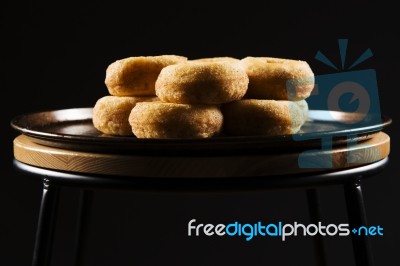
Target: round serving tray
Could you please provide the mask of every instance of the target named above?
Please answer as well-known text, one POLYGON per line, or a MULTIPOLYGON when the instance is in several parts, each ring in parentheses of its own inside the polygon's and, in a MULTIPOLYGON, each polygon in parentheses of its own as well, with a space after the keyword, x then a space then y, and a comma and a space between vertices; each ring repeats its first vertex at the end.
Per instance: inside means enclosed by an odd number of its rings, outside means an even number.
POLYGON ((375 134, 391 123, 391 119, 384 116, 364 117, 360 124, 360 114, 332 111, 310 110, 308 120, 298 133, 292 135, 268 136, 221 136, 205 139, 139 139, 133 136, 122 137, 106 135, 94 128, 92 121, 92 108, 75 108, 32 113, 16 116, 11 122, 12 127, 23 134, 32 137, 35 143, 52 147, 83 151, 113 153, 132 153, 149 154, 163 152, 204 152, 208 154, 222 152, 243 152, 247 151, 258 152, 281 152, 289 150, 320 147, 322 138, 326 143, 331 141, 332 146, 344 144, 350 142, 358 142, 369 139, 375 134))

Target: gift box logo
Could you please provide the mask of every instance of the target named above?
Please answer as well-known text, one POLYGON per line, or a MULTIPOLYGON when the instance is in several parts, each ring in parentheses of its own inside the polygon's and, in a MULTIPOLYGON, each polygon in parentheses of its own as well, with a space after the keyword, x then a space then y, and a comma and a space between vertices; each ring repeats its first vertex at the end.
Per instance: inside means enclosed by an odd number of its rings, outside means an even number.
MULTIPOLYGON (((315 58, 319 61, 333 68, 338 72, 329 74, 315 76, 315 87, 310 97, 306 99, 309 106, 309 110, 318 110, 319 115, 318 120, 327 121, 335 128, 340 128, 343 133, 342 137, 347 137, 349 145, 354 144, 350 142, 354 137, 353 129, 381 123, 381 116, 376 73, 374 69, 356 70, 352 69, 357 66, 372 56, 372 51, 368 49, 353 63, 347 68, 345 64, 348 39, 338 39, 341 62, 341 70, 336 66, 322 53, 318 51, 315 58), (352 119, 343 119, 347 117, 352 119)), ((330 168, 334 167, 330 153, 326 153, 327 158, 309 156, 315 151, 309 150, 300 154, 298 161, 300 168, 330 168)), ((321 140, 321 150, 326 151, 331 150, 333 145, 333 137, 328 134, 321 138, 319 133, 315 131, 315 134, 296 134, 292 136, 295 141, 299 141, 317 138, 321 140)), ((347 157, 348 163, 356 163, 359 158, 347 157)), ((290 85, 293 81, 287 81, 287 89, 290 90, 290 85)), ((334 137, 338 137, 337 132, 334 137)))

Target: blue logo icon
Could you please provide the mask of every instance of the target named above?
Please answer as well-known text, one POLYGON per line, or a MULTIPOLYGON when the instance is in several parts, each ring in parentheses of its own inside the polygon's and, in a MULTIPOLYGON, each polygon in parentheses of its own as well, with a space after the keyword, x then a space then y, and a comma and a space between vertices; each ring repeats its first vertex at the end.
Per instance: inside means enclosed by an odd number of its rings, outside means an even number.
MULTIPOLYGON (((338 39, 341 62, 340 68, 330 61, 320 50, 316 54, 314 58, 337 71, 333 73, 315 76, 315 87, 310 97, 306 99, 310 110, 316 110, 321 111, 318 120, 327 121, 332 124, 337 128, 343 129, 343 136, 339 136, 335 133, 335 137, 346 137, 350 146, 354 136, 352 129, 381 123, 381 116, 376 73, 374 69, 354 70, 352 69, 373 56, 371 49, 368 49, 363 53, 348 67, 346 67, 346 56, 348 41, 347 39, 338 39), (344 116, 352 119, 343 119, 344 116)), ((333 168, 331 155, 328 151, 326 154, 326 158, 315 158, 312 156, 313 150, 302 152, 298 159, 299 168, 333 168)), ((322 138, 317 132, 315 135, 311 134, 296 134, 292 136, 295 141, 299 141, 313 139, 321 139, 321 151, 332 150, 333 139, 333 135, 325 134, 322 138)), ((348 163, 355 163, 358 158, 347 157, 348 163)), ((288 81, 287 86, 289 91, 290 85, 293 81, 288 81)))

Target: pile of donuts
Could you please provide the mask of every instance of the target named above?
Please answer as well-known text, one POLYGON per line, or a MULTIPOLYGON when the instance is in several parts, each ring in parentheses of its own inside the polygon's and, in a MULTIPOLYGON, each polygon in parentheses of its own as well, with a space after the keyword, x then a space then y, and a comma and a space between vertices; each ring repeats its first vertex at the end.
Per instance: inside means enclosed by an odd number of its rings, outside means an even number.
POLYGON ((307 119, 308 106, 306 101, 314 87, 314 74, 306 61, 265 57, 248 57, 241 59, 226 57, 205 58, 190 60, 184 56, 172 55, 161 55, 159 56, 150 56, 130 57, 115 61, 107 67, 105 82, 110 95, 100 98, 93 107, 93 123, 95 128, 106 135, 128 136, 133 135, 139 138, 208 138, 220 135, 231 136, 242 136, 259 135, 272 136, 297 133, 307 119))

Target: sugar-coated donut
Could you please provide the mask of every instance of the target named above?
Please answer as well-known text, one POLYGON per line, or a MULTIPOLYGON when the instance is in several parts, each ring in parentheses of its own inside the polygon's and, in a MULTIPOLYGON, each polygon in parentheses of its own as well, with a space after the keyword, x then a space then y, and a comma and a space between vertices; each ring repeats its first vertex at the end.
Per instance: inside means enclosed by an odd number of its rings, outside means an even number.
POLYGON ((223 117, 221 111, 217 106, 209 105, 196 105, 180 104, 160 102, 145 102, 137 104, 132 110, 129 117, 129 122, 132 127, 133 134, 139 138, 208 138, 218 134, 221 130, 223 123, 223 117))
POLYGON ((174 55, 161 55, 159 56, 149 56, 131 57, 119 60, 116 61, 109 65, 106 71, 105 83, 110 94, 116 96, 155 96, 155 82, 162 68, 170 65, 188 61, 186 57, 174 55))
POLYGON ((106 96, 99 99, 96 103, 93 109, 93 123, 94 127, 103 133, 111 135, 119 135, 121 136, 132 135, 132 130, 128 120, 130 113, 132 109, 138 102, 149 101, 155 101, 160 100, 156 97, 124 97, 110 96, 106 96))
POLYGON ((249 86, 245 98, 254 99, 283 100, 300 101, 298 100, 306 99, 310 94, 314 87, 314 75, 308 63, 304 61, 278 58, 264 57, 247 57, 241 60, 241 61, 249 77, 249 86))
POLYGON ((202 62, 240 62, 240 59, 235 58, 231 57, 212 57, 208 58, 203 58, 193 59, 189 61, 202 62))
POLYGON ((192 104, 219 104, 241 99, 247 90, 249 80, 247 75, 240 63, 223 61, 207 62, 188 61, 187 63, 172 65, 163 68, 155 84, 156 94, 162 101, 175 103, 192 104))
POLYGON ((308 107, 306 100, 296 101, 285 101, 246 99, 226 104, 222 106, 222 110, 224 117, 224 132, 230 135, 261 135, 272 136, 288 134, 292 134, 298 132, 307 119, 308 107))

